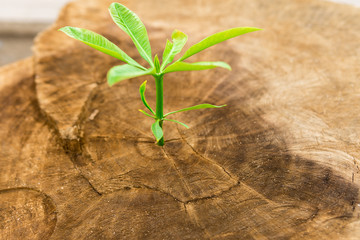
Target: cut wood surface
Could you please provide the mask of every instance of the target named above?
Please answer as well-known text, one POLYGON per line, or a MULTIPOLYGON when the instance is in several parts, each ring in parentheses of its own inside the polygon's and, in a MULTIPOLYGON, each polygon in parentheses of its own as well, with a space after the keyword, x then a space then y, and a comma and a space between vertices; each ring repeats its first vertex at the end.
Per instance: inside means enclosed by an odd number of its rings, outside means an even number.
POLYGON ((147 27, 154 54, 160 54, 173 29, 179 29, 190 35, 188 46, 215 32, 238 26, 253 26, 265 29, 233 39, 193 57, 188 61, 219 60, 228 62, 233 68, 232 72, 222 69, 167 74, 164 83, 165 113, 200 103, 227 104, 225 108, 200 110, 177 114, 176 118, 190 126, 189 130, 168 122, 164 125, 165 147, 156 146, 150 130, 152 121, 137 111, 143 108, 137 87, 148 79, 147 100, 155 106, 155 86, 149 76, 124 81, 110 88, 106 82, 106 72, 113 66, 121 62, 70 38, 55 30, 67 25, 86 28, 104 35, 135 59, 145 65, 128 36, 112 22, 107 10, 111 0, 79 0, 66 5, 55 24, 36 38, 33 57, 0 69, 0 239, 360 239, 360 169, 360 80, 360 8, 314 0, 252 0, 228 0, 221 3, 217 0, 135 1, 120 1, 139 15, 147 27))

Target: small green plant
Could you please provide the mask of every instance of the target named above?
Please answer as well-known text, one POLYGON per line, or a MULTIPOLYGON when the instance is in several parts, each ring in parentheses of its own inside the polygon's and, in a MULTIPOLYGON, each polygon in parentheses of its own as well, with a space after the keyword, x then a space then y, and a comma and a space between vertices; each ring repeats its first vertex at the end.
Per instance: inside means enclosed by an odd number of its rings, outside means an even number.
POLYGON ((216 33, 202 40, 188 49, 180 58, 173 62, 174 58, 182 49, 187 41, 187 35, 177 29, 171 34, 172 41, 167 40, 163 54, 161 64, 157 55, 153 58, 146 28, 137 15, 124 6, 118 3, 112 3, 109 8, 110 14, 115 23, 125 32, 130 36, 141 56, 149 63, 150 67, 146 68, 138 63, 124 52, 117 46, 104 37, 89 30, 69 26, 58 29, 67 35, 84 43, 104 53, 121 60, 127 64, 112 67, 108 72, 107 76, 108 84, 111 86, 124 80, 145 75, 151 75, 155 78, 156 92, 156 107, 155 111, 150 107, 145 98, 146 81, 142 83, 139 89, 141 100, 150 113, 140 110, 139 111, 155 120, 151 127, 151 129, 156 139, 157 145, 164 146, 163 121, 171 121, 180 124, 188 129, 187 125, 176 120, 167 118, 169 115, 190 110, 210 108, 219 108, 227 105, 218 106, 210 104, 202 104, 163 114, 163 80, 165 74, 173 72, 182 71, 205 70, 220 67, 230 70, 232 69, 226 62, 198 62, 194 63, 184 62, 184 60, 199 52, 216 44, 243 34, 259 30, 259 28, 245 27, 232 28, 221 32, 216 33))

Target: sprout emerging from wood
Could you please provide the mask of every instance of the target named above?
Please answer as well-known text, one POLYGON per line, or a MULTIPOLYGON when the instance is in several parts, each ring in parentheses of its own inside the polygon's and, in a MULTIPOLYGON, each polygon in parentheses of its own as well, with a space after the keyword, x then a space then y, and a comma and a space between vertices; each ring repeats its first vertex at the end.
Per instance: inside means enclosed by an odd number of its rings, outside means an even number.
POLYGON ((139 111, 155 120, 151 127, 152 132, 156 139, 157 145, 164 146, 163 121, 171 121, 180 124, 188 129, 187 125, 176 120, 167 118, 169 115, 190 110, 210 108, 220 108, 227 105, 218 106, 210 104, 201 104, 163 114, 163 85, 164 75, 168 73, 182 71, 205 70, 220 67, 230 70, 232 69, 227 63, 218 61, 214 62, 197 62, 195 63, 183 62, 188 58, 207 48, 234 37, 247 33, 259 30, 259 28, 247 27, 241 27, 229 29, 221 32, 216 33, 204 39, 192 46, 177 60, 173 61, 175 56, 180 52, 186 43, 188 38, 186 34, 178 30, 174 30, 171 37, 172 41, 167 41, 162 57, 161 64, 157 54, 152 58, 151 48, 146 28, 137 15, 126 7, 118 3, 112 3, 109 8, 110 14, 114 22, 126 33, 130 36, 141 56, 149 63, 150 67, 146 68, 141 65, 129 56, 117 46, 104 37, 90 30, 69 26, 58 29, 71 37, 80 41, 104 53, 114 57, 126 63, 112 68, 108 71, 107 78, 108 84, 111 86, 124 80, 145 75, 151 75, 155 78, 156 92, 156 107, 155 111, 150 107, 145 98, 146 81, 142 83, 139 89, 142 102, 149 111, 149 113, 139 109, 139 111))

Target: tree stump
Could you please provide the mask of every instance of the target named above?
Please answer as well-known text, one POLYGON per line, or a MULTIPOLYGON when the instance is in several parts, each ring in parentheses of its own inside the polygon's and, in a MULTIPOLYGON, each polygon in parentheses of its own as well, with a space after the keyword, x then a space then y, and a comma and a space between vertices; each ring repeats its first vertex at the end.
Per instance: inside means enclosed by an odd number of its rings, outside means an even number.
MULTIPOLYGON (((189 45, 214 32, 237 26, 257 26, 266 30, 245 35, 207 50, 189 60, 224 60, 232 66, 232 72, 220 69, 197 72, 168 74, 164 82, 165 112, 201 103, 228 104, 225 108, 180 113, 175 117, 190 126, 189 131, 169 122, 164 125, 165 147, 156 146, 150 131, 152 121, 137 111, 142 106, 137 88, 147 77, 128 80, 109 88, 106 82, 106 74, 109 68, 121 62, 67 37, 56 29, 67 25, 87 28, 104 35, 135 59, 144 65, 130 39, 111 21, 107 8, 111 2, 102 0, 79 0, 65 6, 56 23, 37 37, 34 48, 34 57, 0 68, 0 172, 0 239, 309 239, 360 239, 359 180, 360 90, 360 23, 360 10, 354 7, 315 0, 290 1, 280 0, 227 0, 219 4, 218 0, 134 1, 120 1, 140 16, 147 27, 154 54, 161 54, 166 41, 175 27, 189 34, 189 45)), ((150 105, 155 106, 155 83, 149 80, 147 94, 150 105)))

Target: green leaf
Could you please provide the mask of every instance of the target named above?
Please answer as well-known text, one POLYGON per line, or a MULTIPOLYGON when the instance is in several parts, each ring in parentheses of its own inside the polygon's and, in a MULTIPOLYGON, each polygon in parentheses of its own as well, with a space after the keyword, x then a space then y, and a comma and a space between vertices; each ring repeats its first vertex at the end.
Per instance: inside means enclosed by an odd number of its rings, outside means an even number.
POLYGON ((156 117, 151 115, 140 109, 139 110, 139 111, 147 116, 151 117, 152 118, 156 119, 156 117))
POLYGON ((152 61, 151 47, 150 44, 146 28, 137 15, 130 10, 124 6, 118 3, 112 3, 109 8, 110 13, 113 20, 120 28, 130 36, 139 52, 142 57, 153 67, 154 65, 152 61))
POLYGON ((188 38, 187 35, 182 32, 178 30, 174 30, 172 34, 172 42, 168 40, 163 54, 162 61, 163 59, 161 69, 163 69, 170 63, 171 63, 176 55, 181 52, 182 49, 186 43, 188 38))
POLYGON ((226 69, 231 70, 231 68, 227 63, 223 62, 201 62, 193 63, 179 62, 175 62, 169 66, 164 70, 164 74, 165 73, 180 71, 186 71, 201 70, 212 69, 217 67, 221 67, 226 69))
POLYGON ((156 120, 156 122, 152 124, 151 129, 153 133, 153 135, 155 136, 157 143, 163 136, 163 131, 161 127, 160 126, 160 120, 156 120))
POLYGON ((181 112, 192 110, 200 109, 213 108, 220 108, 226 106, 226 104, 224 105, 219 106, 208 104, 200 104, 198 105, 197 105, 190 107, 182 109, 176 111, 170 112, 164 115, 164 117, 168 116, 168 115, 176 113, 181 112))
POLYGON ((188 130, 189 128, 186 124, 176 120, 170 119, 168 119, 164 118, 164 120, 174 122, 179 124, 187 128, 188 130))
POLYGON ((170 41, 167 39, 165 48, 163 53, 162 60, 162 66, 160 67, 164 68, 165 64, 164 64, 167 60, 166 58, 170 57, 168 56, 172 49, 174 44, 170 41))
POLYGON ((104 53, 114 57, 123 61, 131 65, 136 66, 140 68, 145 69, 113 43, 101 35, 86 29, 79 28, 67 26, 58 30, 63 32, 69 36, 86 44, 93 48, 94 48, 104 53))
POLYGON ((178 61, 182 61, 199 52, 205 49, 224 41, 238 36, 243 34, 260 30, 262 30, 258 28, 248 27, 237 27, 239 28, 234 28, 230 29, 220 32, 214 34, 202 40, 198 43, 190 47, 185 53, 178 61))
POLYGON ((110 86, 114 85, 114 84, 124 80, 150 74, 152 70, 152 69, 147 70, 143 70, 133 66, 126 64, 123 65, 115 66, 108 71, 107 77, 108 83, 110 86))
POLYGON ((148 104, 145 98, 145 94, 146 86, 147 81, 144 81, 141 85, 139 89, 140 94, 141 98, 141 99, 144 104, 150 111, 154 116, 155 114, 155 113, 152 109, 148 104))
POLYGON ((160 64, 159 59, 157 53, 154 58, 154 63, 156 71, 156 73, 159 73, 160 71, 160 64))

